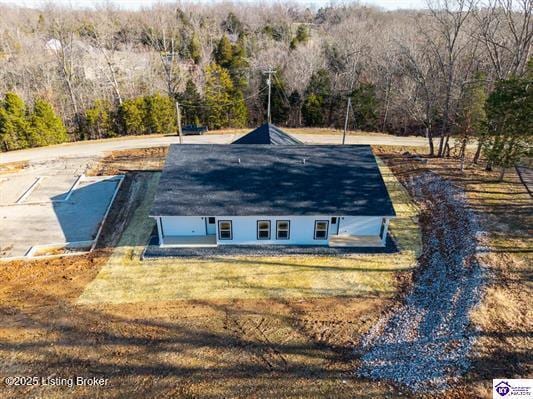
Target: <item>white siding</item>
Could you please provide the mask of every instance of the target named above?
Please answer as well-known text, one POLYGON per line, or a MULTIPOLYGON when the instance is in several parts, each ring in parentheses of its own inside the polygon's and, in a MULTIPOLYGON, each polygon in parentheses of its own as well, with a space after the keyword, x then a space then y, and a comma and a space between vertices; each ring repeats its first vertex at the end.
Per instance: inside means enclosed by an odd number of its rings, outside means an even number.
POLYGON ((161 218, 161 222, 164 236, 197 236, 206 235, 206 231, 205 218, 197 216, 165 216, 161 218))
MULTIPOLYGON (((216 216, 216 236, 218 245, 305 245, 328 245, 330 238, 336 235, 344 236, 379 236, 383 217, 347 216, 337 218, 337 224, 331 224, 331 216, 320 216, 216 216), (314 240, 314 233, 316 220, 324 220, 329 222, 329 233, 327 240, 314 240), (220 240, 218 236, 218 224, 219 220, 230 220, 232 224, 232 240, 220 240), (257 224, 258 220, 269 220, 271 227, 269 240, 257 240, 257 224), (276 239, 276 221, 283 221, 290 222, 290 239, 276 239)), ((172 216, 164 216, 160 218, 164 236, 206 236, 206 217, 172 216)))
POLYGON ((217 235, 217 240, 219 245, 229 244, 256 245, 272 244, 287 245, 295 244, 302 245, 327 245, 328 240, 314 240, 314 226, 315 220, 330 220, 330 217, 298 216, 219 216, 217 220, 232 220, 233 240, 219 240, 217 235), (257 240, 257 220, 270 220, 271 224, 271 240, 257 240), (289 239, 276 239, 276 220, 290 221, 290 235, 289 239))

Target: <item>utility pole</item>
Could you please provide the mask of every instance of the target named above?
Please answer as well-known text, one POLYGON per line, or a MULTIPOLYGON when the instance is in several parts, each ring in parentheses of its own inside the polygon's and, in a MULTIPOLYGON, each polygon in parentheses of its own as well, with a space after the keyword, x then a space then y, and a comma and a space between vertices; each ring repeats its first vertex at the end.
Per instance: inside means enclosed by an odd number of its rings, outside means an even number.
POLYGON ((177 130, 179 137, 179 143, 182 144, 183 144, 182 134, 181 121, 181 113, 178 100, 175 101, 176 109, 177 126, 177 130))
POLYGON ((355 70, 356 66, 355 61, 354 61, 352 69, 352 78, 350 86, 350 91, 348 95, 345 120, 343 135, 342 142, 342 146, 343 144, 344 146, 346 137, 348 122, 349 115, 349 111, 351 107, 351 97, 355 80, 356 75, 355 74, 355 70))
POLYGON ((268 88, 268 98, 267 115, 267 119, 268 123, 271 123, 271 92, 272 74, 275 73, 275 70, 270 69, 262 72, 264 73, 262 74, 268 74, 267 82, 268 88))
POLYGON ((345 143, 347 129, 349 116, 349 111, 351 107, 351 97, 349 96, 348 98, 346 112, 344 127, 342 142, 342 145, 346 144, 345 143))

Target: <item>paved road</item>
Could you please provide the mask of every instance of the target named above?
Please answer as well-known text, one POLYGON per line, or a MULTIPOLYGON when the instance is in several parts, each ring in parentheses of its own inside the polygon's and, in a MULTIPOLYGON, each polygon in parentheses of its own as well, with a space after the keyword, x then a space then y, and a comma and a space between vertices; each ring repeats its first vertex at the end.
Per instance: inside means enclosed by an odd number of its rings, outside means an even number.
MULTIPOLYGON (((179 143, 178 136, 140 136, 71 143, 53 146, 16 151, 0 154, 0 163, 24 161, 39 161, 69 157, 86 157, 99 156, 108 151, 161 146, 179 143)), ((347 144, 399 145, 414 146, 426 146, 427 140, 422 137, 399 137, 383 134, 370 134, 368 135, 353 135, 347 137, 347 144)), ((184 137, 184 143, 194 144, 211 143, 218 144, 231 143, 242 134, 219 134, 221 135, 189 136, 184 137)), ((306 143, 313 144, 341 144, 341 135, 327 134, 294 134, 295 137, 306 143)))

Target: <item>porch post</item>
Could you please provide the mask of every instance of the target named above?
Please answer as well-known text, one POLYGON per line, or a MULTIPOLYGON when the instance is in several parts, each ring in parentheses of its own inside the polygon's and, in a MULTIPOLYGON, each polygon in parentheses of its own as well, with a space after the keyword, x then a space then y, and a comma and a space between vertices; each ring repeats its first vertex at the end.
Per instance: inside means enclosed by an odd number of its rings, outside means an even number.
POLYGON ((161 217, 157 217, 157 228, 159 240, 159 244, 160 246, 164 244, 163 238, 163 234, 161 217))
POLYGON ((385 218, 385 224, 383 232, 383 236, 381 239, 382 245, 384 246, 386 245, 386 241, 388 230, 388 228, 390 220, 389 218, 385 218))

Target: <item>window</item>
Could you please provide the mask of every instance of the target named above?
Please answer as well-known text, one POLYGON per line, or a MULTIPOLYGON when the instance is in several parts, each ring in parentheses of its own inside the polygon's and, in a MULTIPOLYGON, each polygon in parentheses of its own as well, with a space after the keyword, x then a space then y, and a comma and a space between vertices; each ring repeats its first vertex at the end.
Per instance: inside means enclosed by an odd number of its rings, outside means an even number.
POLYGON ((260 240, 269 240, 270 238, 270 221, 266 220, 261 220, 257 222, 257 239, 260 240))
POLYGON ((232 222, 230 221, 220 220, 218 223, 219 236, 219 240, 232 240, 232 222))
POLYGON ((208 217, 208 223, 211 224, 215 224, 215 217, 208 217))
POLYGON ((331 219, 331 223, 332 225, 337 223, 337 217, 332 217, 331 219))
POLYGON ((329 222, 324 220, 318 220, 316 221, 315 222, 315 226, 314 239, 317 240, 323 240, 327 239, 328 235, 328 226, 329 222))
POLYGON ((279 240, 288 240, 290 237, 290 222, 288 221, 276 221, 276 238, 279 240))

